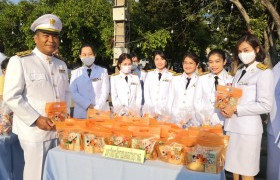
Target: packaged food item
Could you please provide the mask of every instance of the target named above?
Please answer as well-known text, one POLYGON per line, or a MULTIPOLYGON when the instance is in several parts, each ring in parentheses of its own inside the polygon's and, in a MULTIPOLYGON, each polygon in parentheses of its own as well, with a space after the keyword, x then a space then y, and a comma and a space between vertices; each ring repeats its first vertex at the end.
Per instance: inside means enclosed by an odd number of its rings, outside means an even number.
POLYGON ((88 129, 85 131, 83 141, 84 139, 84 151, 88 153, 102 153, 106 144, 108 144, 110 136, 111 136, 111 132, 108 130, 103 130, 96 128, 94 129, 88 129))
POLYGON ((178 165, 180 165, 184 164, 185 160, 184 146, 183 145, 178 143, 174 141, 170 141, 172 142, 163 143, 159 143, 158 150, 158 158, 163 161, 166 162, 178 165))
POLYGON ((113 129, 113 133, 110 138, 109 140, 109 144, 111 145, 123 147, 127 147, 130 148, 131 146, 132 132, 131 132, 127 130, 119 129, 113 129))
POLYGON ((68 116, 67 111, 67 107, 66 102, 62 101, 63 102, 50 102, 46 103, 45 107, 45 111, 48 118, 49 118, 54 122, 60 121, 64 121, 68 116))
POLYGON ((11 133, 12 129, 12 114, 0 114, 0 135, 9 135, 11 133))
POLYGON ((129 123, 133 125, 149 125, 150 119, 151 118, 145 117, 135 117, 123 116, 119 116, 118 118, 117 116, 117 121, 122 122, 129 123))
POLYGON ((223 86, 219 85, 217 86, 216 103, 216 107, 220 109, 223 109, 228 106, 229 107, 236 107, 238 100, 242 95, 242 89, 227 86, 223 86))
POLYGON ((91 108, 89 108, 87 114, 87 119, 91 119, 104 120, 108 120, 112 118, 112 115, 111 111, 104 111, 98 110, 91 108))

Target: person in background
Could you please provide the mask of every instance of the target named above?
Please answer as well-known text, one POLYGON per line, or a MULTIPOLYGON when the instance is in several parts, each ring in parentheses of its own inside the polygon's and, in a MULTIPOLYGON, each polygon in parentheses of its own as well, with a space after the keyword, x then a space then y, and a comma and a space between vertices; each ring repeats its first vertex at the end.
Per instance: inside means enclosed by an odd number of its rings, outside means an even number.
POLYGON ((143 107, 144 114, 154 114, 155 116, 160 115, 167 111, 168 99, 169 92, 172 78, 173 78, 173 74, 175 74, 176 73, 167 69, 168 62, 167 64, 167 59, 164 53, 160 51, 155 51, 154 54, 154 63, 156 67, 156 69, 149 70, 146 76, 144 88, 144 94, 145 100, 144 109, 143 107))
POLYGON ((202 123, 211 125, 222 124, 224 123, 224 118, 216 107, 216 91, 217 85, 221 85, 225 86, 226 85, 231 86, 233 78, 224 68, 224 66, 226 63, 226 59, 225 52, 220 49, 213 49, 208 55, 208 62, 211 72, 206 72, 200 75, 197 82, 195 91, 194 96, 194 106, 196 114, 196 119, 202 123))
POLYGON ((275 180, 273 179, 279 180, 280 178, 280 170, 279 172, 280 166, 280 62, 279 62, 274 66, 273 70, 274 78, 274 86, 275 88, 273 106, 270 115, 269 121, 267 127, 267 158, 267 167, 266 176, 267 180, 275 180))
POLYGON ((226 107, 221 110, 222 115, 226 118, 224 129, 229 137, 229 141, 226 154, 225 165, 225 170, 233 173, 234 180, 238 180, 240 175, 242 176, 242 180, 253 180, 259 171, 261 143, 263 128, 261 114, 269 113, 272 109, 274 93, 274 80, 272 71, 267 66, 263 64, 265 57, 265 53, 258 38, 254 35, 249 34, 242 37, 237 43, 235 51, 235 61, 237 61, 238 70, 234 76, 233 87, 242 89, 242 97, 238 100, 237 105, 228 104, 226 107))
POLYGON ((110 80, 111 82, 111 94, 112 102, 114 109, 114 111, 118 113, 120 115, 130 115, 130 114, 138 116, 140 115, 140 111, 142 99, 142 91, 140 81, 137 75, 135 75, 131 73, 132 65, 132 60, 130 55, 125 53, 124 53, 120 55, 117 64, 117 68, 121 71, 118 73, 116 73, 112 75, 110 80))
POLYGON ((199 62, 198 65, 197 70, 197 74, 200 75, 206 72, 207 72, 207 68, 205 63, 203 62, 199 62))
POLYGON ((70 87, 71 92, 74 103, 74 117, 83 119, 87 117, 87 112, 88 108, 94 108, 100 110, 109 110, 109 105, 107 101, 109 94, 109 79, 107 69, 106 69, 94 64, 96 55, 94 48, 90 45, 86 44, 81 47, 80 52, 80 58, 83 64, 83 66, 76 69, 71 72, 70 87))
POLYGON ((172 80, 171 85, 170 92, 169 90, 168 108, 173 120, 176 124, 183 125, 183 126, 188 122, 181 122, 181 120, 191 119, 194 109, 193 102, 193 98, 195 89, 195 85, 198 77, 197 76, 196 71, 198 66, 199 60, 197 55, 193 53, 186 53, 183 58, 182 63, 184 71, 184 73, 179 73, 175 74, 172 80))
MULTIPOLYGON (((3 43, 2 45, 2 42, 0 42, 0 64, 1 64, 3 60, 7 58, 4 53, 4 49, 5 50, 3 43)), ((0 75, 2 75, 2 72, 0 72, 0 75)))
POLYGON ((34 21, 30 28, 34 33, 33 39, 37 47, 32 51, 27 51, 18 53, 10 59, 6 72, 4 88, 4 101, 14 113, 13 122, 13 132, 18 135, 19 141, 24 153, 24 160, 25 162, 23 180, 38 180, 42 179, 45 158, 49 150, 57 145, 57 136, 54 124, 50 118, 46 117, 45 107, 46 103, 64 101, 67 103, 68 108, 70 107, 71 97, 67 73, 67 66, 64 62, 51 55, 57 48, 59 44, 59 34, 62 28, 62 22, 56 15, 50 14, 45 14, 34 21))
POLYGON ((146 71, 142 70, 142 66, 143 65, 139 64, 139 60, 138 56, 134 53, 131 53, 132 61, 132 73, 137 75, 140 80, 142 91, 142 100, 141 105, 144 105, 144 84, 146 75, 146 71))

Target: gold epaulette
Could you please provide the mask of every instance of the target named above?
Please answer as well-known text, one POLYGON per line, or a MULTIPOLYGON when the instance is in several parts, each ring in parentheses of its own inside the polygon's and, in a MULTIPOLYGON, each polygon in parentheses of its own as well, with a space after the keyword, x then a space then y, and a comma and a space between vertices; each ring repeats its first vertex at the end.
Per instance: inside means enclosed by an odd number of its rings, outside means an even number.
POLYGON ((115 76, 121 74, 118 72, 113 74, 110 76, 115 76))
POLYGON ((17 52, 16 55, 20 57, 28 56, 28 55, 32 54, 32 50, 26 50, 28 51, 17 52))
POLYGON ((234 76, 233 72, 228 72, 228 75, 233 76, 234 76))
POLYGON ((171 70, 167 70, 173 74, 176 74, 176 72, 171 70))
POLYGON ((206 72, 199 73, 198 75, 200 76, 205 75, 210 73, 210 71, 206 71, 206 72))
POLYGON ((262 63, 258 63, 256 67, 262 70, 265 70, 269 68, 268 66, 262 63))
POLYGON ((173 76, 178 76, 184 74, 182 73, 174 73, 173 76))
POLYGON ((146 71, 149 72, 156 70, 154 69, 151 69, 149 70, 146 71))
POLYGON ((132 73, 132 75, 138 75, 136 73, 132 73))

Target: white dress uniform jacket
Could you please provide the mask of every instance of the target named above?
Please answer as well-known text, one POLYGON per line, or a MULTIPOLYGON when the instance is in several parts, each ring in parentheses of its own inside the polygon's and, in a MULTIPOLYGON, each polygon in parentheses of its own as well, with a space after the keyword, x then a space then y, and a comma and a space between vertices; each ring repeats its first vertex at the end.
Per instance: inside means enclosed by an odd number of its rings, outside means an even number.
POLYGON ((172 80, 171 84, 170 93, 169 91, 168 107, 169 111, 172 116, 173 120, 179 114, 183 112, 193 113, 194 109, 193 100, 197 78, 198 78, 196 73, 193 73, 191 77, 188 77, 185 72, 184 74, 176 75, 176 73, 172 80), (187 80, 187 78, 191 78, 188 86, 186 90, 187 80))
POLYGON ((114 107, 118 107, 137 108, 138 113, 139 111, 141 106, 142 96, 142 91, 140 81, 137 75, 132 74, 128 74, 127 77, 127 82, 125 79, 126 75, 124 73, 120 72, 111 76, 110 80, 111 82, 111 93, 112 103, 114 107))
POLYGON ((147 73, 143 70, 139 70, 141 69, 137 68, 133 70, 132 73, 132 74, 136 74, 138 77, 140 81, 141 82, 145 82, 146 75, 147 73))
MULTIPOLYGON (((194 97, 194 106, 197 116, 198 121, 200 121, 203 119, 201 115, 202 114, 204 118, 208 118, 207 117, 211 119, 211 124, 215 125, 216 124, 223 124, 225 118, 222 116, 219 109, 215 108, 216 104, 216 100, 215 77, 216 75, 212 73, 208 73, 208 74, 203 75, 198 78, 195 90, 194 97)), ((223 70, 218 76, 218 81, 219 85, 227 86, 231 86, 233 78, 226 70, 223 70)))
POLYGON ((275 86, 274 100, 271 112, 270 113, 270 119, 267 126, 267 130, 268 134, 267 135, 268 141, 267 152, 268 150, 267 161, 267 171, 266 176, 267 180, 272 180, 277 179, 275 180, 280 180, 280 170, 279 172, 280 164, 280 140, 279 142, 280 136, 280 63, 276 64, 273 69, 274 79, 274 88, 275 86))
POLYGON ((109 94, 109 79, 107 69, 101 67, 93 64, 91 68, 92 69, 90 77, 88 76, 87 67, 83 66, 79 68, 74 70, 71 72, 70 89, 72 94, 72 98, 74 102, 74 118, 86 118, 87 114, 87 109, 91 103, 95 107, 93 108, 100 110, 109 110, 109 106, 107 101, 109 94))
POLYGON ((170 71, 166 69, 162 70, 162 75, 160 81, 159 78, 159 72, 158 68, 153 70, 149 71, 146 76, 144 87, 144 94, 145 102, 144 106, 149 109, 153 109, 155 113, 161 114, 163 111, 167 111, 168 109, 167 105, 168 103, 168 99, 171 82, 174 72, 170 71))
POLYGON ((32 53, 24 57, 14 56, 10 59, 5 77, 4 94, 4 100, 6 103, 14 113, 13 124, 13 132, 18 135, 19 139, 31 142, 41 142, 52 139, 57 137, 55 131, 45 131, 40 129, 34 124, 39 116, 46 116, 45 109, 45 105, 47 102, 66 101, 69 107, 71 99, 71 95, 69 87, 67 68, 66 64, 62 61, 54 57, 47 56, 42 53, 36 48, 35 48, 32 53))
POLYGON ((224 129, 226 131, 243 134, 254 135, 262 134, 263 130, 262 121, 260 115, 271 112, 272 107, 274 94, 273 77, 273 72, 269 69, 264 70, 257 67, 258 63, 259 62, 255 62, 247 68, 244 76, 239 80, 243 69, 237 71, 233 82, 233 86, 242 89, 243 91, 242 97, 238 100, 237 111, 237 115, 235 114, 230 118, 226 119, 224 129))

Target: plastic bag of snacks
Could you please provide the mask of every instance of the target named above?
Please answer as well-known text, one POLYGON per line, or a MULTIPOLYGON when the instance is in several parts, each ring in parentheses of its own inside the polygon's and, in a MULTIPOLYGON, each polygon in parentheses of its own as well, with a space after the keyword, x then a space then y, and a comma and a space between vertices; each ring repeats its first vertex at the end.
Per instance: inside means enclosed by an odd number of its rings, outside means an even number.
POLYGON ((223 109, 227 107, 235 107, 237 104, 238 100, 242 95, 242 89, 240 89, 232 87, 226 86, 222 86, 218 85, 217 87, 216 102, 216 107, 220 109, 223 109))
POLYGON ((109 141, 109 145, 119 146, 122 147, 126 147, 130 148, 131 146, 132 132, 128 131, 129 130, 119 129, 113 129, 113 133, 110 138, 109 141))
POLYGON ((197 146, 191 151, 187 153, 187 158, 186 167, 191 170, 209 173, 218 173, 223 169, 224 163, 225 152, 228 140, 228 136, 218 135, 214 133, 205 133, 207 132, 201 134, 198 138, 197 146))
POLYGON ((9 135, 11 133, 12 129, 12 124, 13 114, 9 108, 4 104, 1 97, 0 98, 0 135, 9 135))
POLYGON ((133 126, 129 126, 128 129, 129 130, 132 132, 133 132, 133 136, 131 144, 131 148, 145 150, 146 154, 145 158, 151 160, 155 160, 157 157, 156 149, 157 143, 157 139, 161 138, 160 137, 161 128, 159 127, 147 127, 133 126))
POLYGON ((102 153, 106 144, 108 144, 110 136, 111 136, 111 132, 110 130, 106 130, 98 128, 94 128, 92 129, 86 129, 83 135, 85 136, 83 137, 84 143, 84 151, 88 153, 102 153))
POLYGON ((45 107, 45 111, 48 118, 49 118, 54 122, 60 121, 64 121, 67 117, 68 116, 67 111, 67 107, 66 102, 62 101, 64 102, 50 102, 46 103, 45 107))
POLYGON ((73 119, 67 119, 63 122, 56 122, 56 129, 58 136, 60 144, 60 146, 62 149, 79 151, 83 150, 83 131, 80 129, 82 129, 86 126, 84 126, 85 122, 84 121, 80 121, 73 119))
POLYGON ((87 119, 94 119, 103 120, 107 120, 112 118, 112 114, 111 111, 103 111, 90 108, 89 107, 87 114, 87 119))

